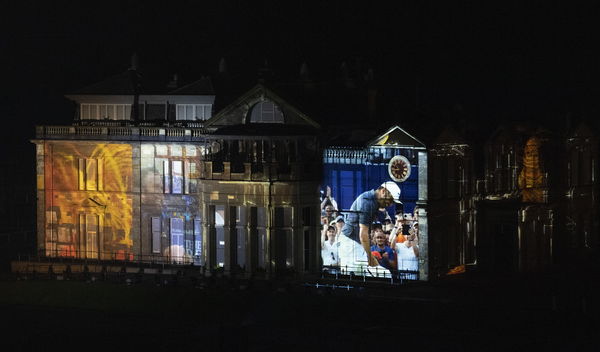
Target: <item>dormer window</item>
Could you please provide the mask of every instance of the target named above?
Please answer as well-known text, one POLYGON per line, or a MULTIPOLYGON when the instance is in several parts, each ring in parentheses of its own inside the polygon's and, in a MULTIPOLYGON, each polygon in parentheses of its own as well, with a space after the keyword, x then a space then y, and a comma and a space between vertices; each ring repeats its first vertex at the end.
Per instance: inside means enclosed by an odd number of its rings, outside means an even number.
POLYGON ((254 105, 251 110, 250 115, 250 123, 284 123, 284 117, 281 111, 277 105, 270 101, 263 101, 254 105))
POLYGON ((82 103, 80 107, 80 118, 83 120, 101 120, 105 119, 114 120, 129 120, 131 117, 131 104, 84 104, 82 103))
POLYGON ((177 104, 176 113, 176 120, 208 120, 211 116, 211 104, 177 104))

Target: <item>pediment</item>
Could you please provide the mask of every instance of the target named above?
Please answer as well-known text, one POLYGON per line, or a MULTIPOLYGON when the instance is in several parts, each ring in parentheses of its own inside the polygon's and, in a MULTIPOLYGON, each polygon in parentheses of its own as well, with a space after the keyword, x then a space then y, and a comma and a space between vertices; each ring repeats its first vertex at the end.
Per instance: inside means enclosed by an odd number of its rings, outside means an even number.
POLYGON ((262 102, 269 101, 276 105, 283 115, 283 124, 294 125, 306 125, 319 128, 319 124, 282 98, 273 91, 261 84, 258 84, 216 114, 210 119, 206 121, 204 126, 209 129, 216 129, 221 127, 237 125, 244 125, 250 123, 250 113, 252 108, 257 104, 262 102))
POLYGON ((425 144, 416 138, 400 127, 396 125, 389 129, 384 133, 371 141, 368 145, 370 147, 376 146, 385 147, 406 147, 421 148, 425 148, 425 144))

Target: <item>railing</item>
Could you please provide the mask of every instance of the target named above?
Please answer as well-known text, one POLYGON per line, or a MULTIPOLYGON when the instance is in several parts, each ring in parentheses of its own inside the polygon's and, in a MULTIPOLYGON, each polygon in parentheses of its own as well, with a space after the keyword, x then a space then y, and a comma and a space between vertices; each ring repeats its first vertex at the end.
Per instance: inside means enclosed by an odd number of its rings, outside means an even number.
POLYGON ((370 267, 366 265, 347 265, 343 266, 333 265, 324 265, 322 268, 322 278, 326 275, 337 280, 352 280, 356 279, 364 281, 368 279, 387 279, 392 283, 396 282, 401 283, 405 281, 415 281, 419 280, 418 261, 418 259, 402 260, 398 269, 391 269, 391 270, 381 267, 370 267))
POLYGON ((80 120, 75 120, 73 123, 74 126, 89 126, 112 127, 140 126, 147 127, 162 127, 195 128, 204 128, 204 121, 189 121, 185 120, 177 121, 166 121, 164 120, 148 121, 120 120, 107 120, 85 119, 80 120))
POLYGON ((109 135, 122 136, 131 136, 132 134, 132 130, 131 128, 123 127, 113 127, 115 128, 110 128, 108 129, 108 133, 109 135))
POLYGON ((101 135, 106 133, 108 131, 103 127, 75 127, 75 132, 76 134, 89 135, 101 135))
POLYGON ((140 136, 149 137, 158 137, 160 134, 160 130, 162 130, 158 128, 146 127, 142 127, 144 128, 139 128, 139 134, 140 136))
POLYGON ((184 129, 168 129, 166 130, 165 130, 167 138, 168 137, 184 137, 186 134, 186 130, 184 129))
POLYGON ((359 164, 363 164, 367 161, 368 153, 362 150, 351 149, 343 148, 337 148, 328 148, 323 151, 323 159, 326 163, 359 164))
POLYGON ((191 137, 195 138, 200 137, 202 137, 205 133, 205 131, 203 130, 194 129, 192 130, 191 131, 191 137))
POLYGON ((71 126, 37 126, 36 131, 36 138, 51 139, 59 139, 66 138, 70 139, 77 138, 85 139, 91 137, 95 139, 101 138, 112 139, 116 137, 122 137, 127 140, 146 139, 174 140, 179 141, 183 140, 196 141, 203 139, 207 134, 206 130, 200 127, 191 126, 189 127, 158 126, 145 126, 141 124, 138 126, 121 126, 116 123, 108 126, 103 126, 82 124, 71 126))
POLYGON ((56 135, 72 134, 76 132, 74 132, 74 128, 70 127, 60 126, 48 126, 46 127, 45 128, 45 134, 56 135))
POLYGON ((86 119, 82 119, 80 120, 76 120, 74 121, 74 125, 79 126, 100 126, 109 127, 124 126, 128 126, 134 122, 131 120, 106 120, 86 119))

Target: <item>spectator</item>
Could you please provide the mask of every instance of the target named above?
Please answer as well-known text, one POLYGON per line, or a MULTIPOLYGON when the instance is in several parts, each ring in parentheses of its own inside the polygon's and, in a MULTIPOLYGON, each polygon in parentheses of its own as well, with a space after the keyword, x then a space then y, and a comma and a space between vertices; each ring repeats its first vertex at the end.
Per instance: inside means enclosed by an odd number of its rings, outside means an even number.
POLYGON ((396 251, 397 255, 398 269, 405 279, 414 280, 417 279, 419 251, 418 244, 418 238, 413 230, 412 233, 407 234, 405 242, 396 244, 396 251))
POLYGON ((321 254, 324 266, 339 266, 339 261, 338 252, 339 244, 336 240, 337 235, 336 231, 336 227, 331 225, 327 225, 322 231, 321 244, 321 254))
POLYGON ((378 261, 379 265, 389 270, 394 270, 396 267, 396 257, 394 253, 393 249, 386 245, 387 238, 382 229, 378 228, 373 231, 373 237, 375 244, 371 246, 371 252, 378 261))

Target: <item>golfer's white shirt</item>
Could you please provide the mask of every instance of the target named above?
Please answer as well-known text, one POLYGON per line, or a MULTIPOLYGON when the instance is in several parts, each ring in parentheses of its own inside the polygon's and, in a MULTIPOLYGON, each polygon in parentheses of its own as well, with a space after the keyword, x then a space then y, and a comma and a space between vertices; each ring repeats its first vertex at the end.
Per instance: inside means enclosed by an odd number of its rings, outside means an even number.
POLYGON ((368 256, 361 244, 353 240, 342 234, 339 234, 339 248, 338 250, 340 266, 342 273, 354 272, 355 275, 360 276, 385 277, 391 277, 391 274, 389 270, 379 265, 375 267, 368 267, 368 256))

